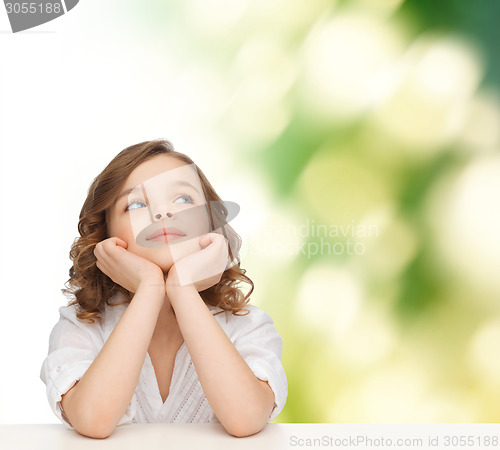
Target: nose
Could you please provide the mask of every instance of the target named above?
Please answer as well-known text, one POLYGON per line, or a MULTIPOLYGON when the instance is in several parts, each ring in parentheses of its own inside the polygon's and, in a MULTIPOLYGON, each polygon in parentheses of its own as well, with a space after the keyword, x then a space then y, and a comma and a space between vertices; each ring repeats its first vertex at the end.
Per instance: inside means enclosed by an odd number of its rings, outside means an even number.
MULTIPOLYGON (((159 213, 154 216, 156 218, 154 219, 160 220, 162 217, 162 215, 163 214, 159 213)), ((163 216, 165 217, 172 218, 173 216, 173 214, 169 212, 168 212, 163 216)))

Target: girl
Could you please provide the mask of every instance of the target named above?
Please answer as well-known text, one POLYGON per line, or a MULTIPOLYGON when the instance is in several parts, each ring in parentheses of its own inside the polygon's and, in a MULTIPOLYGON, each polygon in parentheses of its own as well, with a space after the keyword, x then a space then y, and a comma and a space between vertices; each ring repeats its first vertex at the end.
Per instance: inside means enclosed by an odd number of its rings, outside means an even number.
POLYGON ((60 317, 50 335, 48 355, 43 363, 40 376, 46 386, 49 403, 56 416, 68 427, 88 437, 105 438, 120 424, 151 422, 179 423, 219 422, 230 435, 241 437, 257 433, 283 410, 288 392, 286 375, 281 364, 282 341, 269 314, 248 303, 254 284, 240 267, 238 252, 241 241, 229 224, 228 210, 201 171, 189 157, 174 150, 169 141, 157 140, 133 145, 120 152, 93 182, 81 211, 78 229, 80 234, 69 253, 73 264, 65 292, 72 295, 72 302, 59 309, 60 317), (250 291, 246 295, 238 288, 241 281, 250 284, 250 291))

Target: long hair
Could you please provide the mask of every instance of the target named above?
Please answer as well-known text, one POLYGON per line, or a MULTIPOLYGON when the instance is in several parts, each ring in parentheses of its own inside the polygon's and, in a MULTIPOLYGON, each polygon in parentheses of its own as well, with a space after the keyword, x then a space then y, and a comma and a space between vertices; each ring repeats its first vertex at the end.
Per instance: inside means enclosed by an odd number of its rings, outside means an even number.
MULTIPOLYGON (((223 223, 228 211, 203 173, 187 155, 175 151, 172 144, 166 140, 152 140, 133 145, 121 151, 92 182, 79 216, 78 229, 80 236, 73 242, 69 255, 73 264, 69 271, 69 280, 65 283, 66 289, 60 289, 65 295, 69 294, 71 299, 67 305, 77 305, 77 316, 80 321, 89 323, 100 322, 106 305, 125 304, 131 302, 131 293, 123 287, 112 280, 97 267, 94 249, 97 243, 108 238, 107 227, 107 219, 109 211, 131 172, 143 162, 157 155, 164 154, 178 159, 188 164, 192 164, 198 174, 207 203, 210 220, 213 227, 223 223), (121 292, 126 298, 120 302, 109 302, 110 298, 121 292)), ((254 284, 241 267, 238 252, 241 246, 241 238, 228 224, 221 228, 225 236, 231 244, 228 252, 233 264, 224 271, 218 283, 199 294, 207 305, 218 306, 224 311, 232 311, 234 315, 244 309, 254 288, 254 284), (251 287, 245 295, 240 288, 240 283, 246 283, 251 287), (230 249, 235 249, 235 255, 230 249)))

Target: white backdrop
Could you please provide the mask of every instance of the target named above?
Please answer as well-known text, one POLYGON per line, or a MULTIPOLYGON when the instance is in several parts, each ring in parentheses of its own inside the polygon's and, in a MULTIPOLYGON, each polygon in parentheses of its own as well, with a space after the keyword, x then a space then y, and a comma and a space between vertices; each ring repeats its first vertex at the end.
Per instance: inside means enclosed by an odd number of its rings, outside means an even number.
MULTIPOLYGON (((155 40, 140 39, 140 33, 118 13, 113 15, 112 1, 82 0, 72 11, 56 20, 27 31, 15 34, 10 31, 7 15, 0 11, 0 114, 1 184, 3 205, 0 215, 1 290, 0 297, 2 317, 0 331, 2 363, 0 390, 0 423, 52 423, 58 421, 50 410, 45 394, 45 386, 38 376, 47 351, 50 331, 58 319, 58 308, 66 304, 66 299, 60 290, 68 278, 70 245, 77 236, 78 217, 90 183, 118 152, 129 145, 155 138, 166 138, 172 141, 176 149, 189 155, 203 170, 222 198, 236 201, 242 205, 256 195, 254 179, 238 163, 236 153, 230 150, 230 141, 223 136, 214 136, 210 131, 209 110, 197 110, 197 99, 188 96, 189 81, 179 77, 175 70, 175 51, 163 59, 155 55, 155 40)), ((253 222, 245 206, 233 224, 242 238, 253 222)), ((214 91, 207 86, 207 95, 214 91)))

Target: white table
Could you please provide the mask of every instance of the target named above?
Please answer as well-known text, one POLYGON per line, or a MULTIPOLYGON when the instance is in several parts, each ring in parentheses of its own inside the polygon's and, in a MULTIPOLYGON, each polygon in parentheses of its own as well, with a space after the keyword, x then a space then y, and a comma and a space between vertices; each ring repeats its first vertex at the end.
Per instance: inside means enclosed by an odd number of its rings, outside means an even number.
POLYGON ((47 450, 114 449, 118 450, 129 449, 139 450, 174 449, 226 450, 245 449, 258 450, 286 448, 286 438, 283 434, 284 429, 282 424, 269 424, 258 434, 243 438, 237 438, 230 435, 226 432, 221 424, 207 424, 138 424, 118 426, 107 439, 94 439, 83 436, 61 424, 38 424, 0 425, 0 450, 47 450), (285 447, 280 447, 280 442, 285 442, 285 447))
POLYGON ((260 433, 244 438, 237 438, 229 435, 220 424, 139 424, 118 426, 111 436, 103 440, 84 437, 60 424, 40 424, 0 425, 0 450, 77 450, 86 449, 127 450, 185 449, 194 450, 225 450, 338 449, 381 449, 410 450, 439 449, 496 450, 500 449, 500 424, 277 424, 269 423, 260 433), (366 439, 363 441, 353 445, 355 439, 366 439), (492 445, 496 436, 498 444, 492 445), (381 439, 385 440, 383 445, 381 439))

